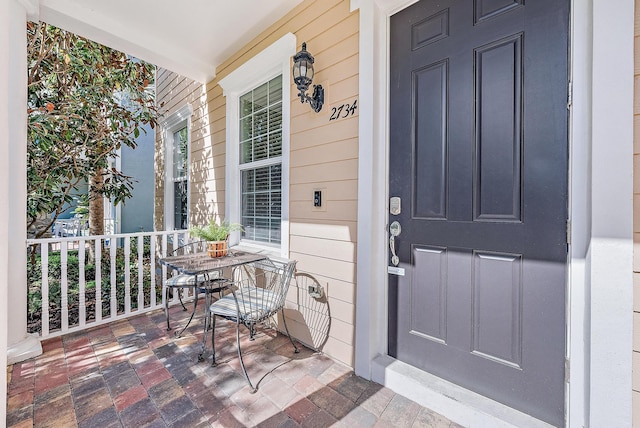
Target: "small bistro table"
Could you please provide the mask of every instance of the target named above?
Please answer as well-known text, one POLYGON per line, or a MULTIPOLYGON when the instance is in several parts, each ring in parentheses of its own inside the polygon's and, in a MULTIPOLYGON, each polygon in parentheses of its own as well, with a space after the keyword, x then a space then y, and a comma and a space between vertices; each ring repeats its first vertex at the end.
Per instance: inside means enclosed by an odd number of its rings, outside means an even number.
POLYGON ((171 268, 182 274, 193 275, 194 279, 193 285, 185 285, 184 288, 194 288, 194 303, 193 310, 186 324, 176 336, 180 336, 190 324, 196 312, 198 300, 198 292, 203 288, 208 302, 209 294, 222 291, 227 288, 231 280, 225 280, 222 276, 222 271, 227 268, 231 268, 258 261, 268 259, 266 255, 253 253, 242 251, 235 251, 230 248, 226 256, 214 258, 210 257, 206 251, 182 255, 171 256, 160 259, 159 263, 171 268), (217 280, 213 281, 208 281, 208 274, 215 271, 220 273, 217 280), (203 281, 198 282, 199 277, 204 278, 203 281))

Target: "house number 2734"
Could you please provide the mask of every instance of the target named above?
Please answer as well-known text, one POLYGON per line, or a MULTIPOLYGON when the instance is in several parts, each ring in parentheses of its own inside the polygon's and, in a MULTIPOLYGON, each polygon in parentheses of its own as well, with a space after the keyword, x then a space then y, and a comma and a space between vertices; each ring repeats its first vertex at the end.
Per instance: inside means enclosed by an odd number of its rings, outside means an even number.
POLYGON ((331 115, 329 119, 331 121, 339 119, 348 117, 354 115, 355 111, 357 108, 357 99, 350 104, 349 102, 338 107, 332 107, 332 111, 331 115))

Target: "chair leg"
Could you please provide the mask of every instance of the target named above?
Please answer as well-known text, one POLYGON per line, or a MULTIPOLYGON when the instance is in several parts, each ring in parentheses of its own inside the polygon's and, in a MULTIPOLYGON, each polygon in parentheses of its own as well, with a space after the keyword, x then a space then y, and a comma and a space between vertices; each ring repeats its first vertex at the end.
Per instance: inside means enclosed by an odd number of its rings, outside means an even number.
POLYGON ((182 288, 177 288, 173 289, 169 287, 165 287, 165 312, 167 324, 167 331, 171 330, 169 318, 169 294, 173 295, 174 290, 178 295, 179 301, 183 308, 183 311, 186 311, 187 309, 183 302, 181 294, 182 288))
POLYGON ((216 345, 215 341, 214 336, 216 332, 216 316, 217 315, 213 314, 213 320, 211 323, 211 365, 212 367, 216 365, 216 345))
POLYGON ((215 328, 215 315, 209 312, 208 316, 205 315, 204 327, 202 343, 201 351, 198 356, 198 361, 203 361, 206 350, 207 331, 212 329, 212 340, 211 338, 212 345, 212 349, 213 359, 212 366, 216 365, 215 364, 215 347, 214 342, 213 331, 215 328))
POLYGON ((256 393, 257 389, 251 382, 245 366, 243 360, 241 348, 240 343, 240 333, 239 329, 240 327, 239 318, 236 321, 236 335, 238 354, 242 370, 245 377, 250 387, 250 393, 256 393))
POLYGON ((167 327, 167 331, 171 330, 169 318, 169 287, 165 287, 164 293, 165 301, 165 312, 167 327))
POLYGON ((281 310, 282 314, 283 322, 287 335, 291 343, 294 348, 294 353, 299 353, 299 349, 298 348, 293 341, 293 340, 290 334, 287 326, 286 319, 284 312, 284 306, 281 310))
POLYGON ((182 293, 184 289, 185 288, 178 288, 180 289, 176 289, 181 306, 182 304, 183 310, 183 311, 187 311, 187 309, 182 299, 182 293))

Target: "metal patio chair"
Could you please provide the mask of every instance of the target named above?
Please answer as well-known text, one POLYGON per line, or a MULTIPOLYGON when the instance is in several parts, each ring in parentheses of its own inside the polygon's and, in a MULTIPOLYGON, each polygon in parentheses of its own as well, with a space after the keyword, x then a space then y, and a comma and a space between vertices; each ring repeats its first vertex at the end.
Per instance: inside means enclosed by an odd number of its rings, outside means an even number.
MULTIPOLYGON (((241 266, 235 269, 230 287, 230 292, 209 306, 208 313, 213 316, 211 322, 212 328, 211 338, 212 346, 212 365, 216 364, 214 336, 216 315, 224 318, 236 322, 236 338, 238 355, 243 373, 253 393, 257 391, 257 387, 254 387, 249 377, 243 361, 240 339, 240 325, 244 325, 249 330, 250 340, 254 339, 257 324, 266 321, 281 311, 284 327, 295 353, 299 352, 288 330, 284 313, 285 300, 295 267, 296 261, 281 262, 269 259, 268 259, 241 266)), ((203 344, 203 353, 207 345, 203 344)))
MULTIPOLYGON (((175 292, 185 312, 187 309, 183 302, 182 293, 189 289, 194 290, 194 306, 193 311, 188 321, 181 331, 176 333, 176 336, 180 336, 189 325, 194 317, 196 311, 199 292, 205 294, 207 306, 209 303, 209 295, 212 289, 218 289, 226 280, 219 271, 213 271, 197 275, 181 274, 176 274, 168 278, 164 282, 163 287, 165 306, 165 313, 167 325, 167 331, 171 331, 169 315, 169 297, 175 292)), ((197 241, 182 245, 172 251, 167 255, 174 256, 178 256, 191 254, 201 252, 206 252, 206 241, 197 241)))

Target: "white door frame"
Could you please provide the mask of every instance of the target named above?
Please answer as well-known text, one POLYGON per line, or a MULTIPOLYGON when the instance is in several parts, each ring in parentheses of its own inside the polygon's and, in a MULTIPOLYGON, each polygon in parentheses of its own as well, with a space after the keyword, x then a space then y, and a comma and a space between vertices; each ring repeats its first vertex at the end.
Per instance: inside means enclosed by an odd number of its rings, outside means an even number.
MULTIPOLYGON (((633 207, 633 58, 634 0, 624 0, 613 7, 605 0, 571 1, 571 54, 570 69, 573 91, 570 125, 570 257, 567 285, 567 351, 566 426, 631 426, 631 374, 633 291, 632 271, 633 207)), ((416 369, 387 356, 387 232, 388 192, 387 187, 388 165, 388 17, 418 0, 351 0, 351 9, 360 13, 359 136, 358 242, 355 371, 360 375, 383 384, 463 424, 502 426, 539 424, 536 420, 416 369)))

